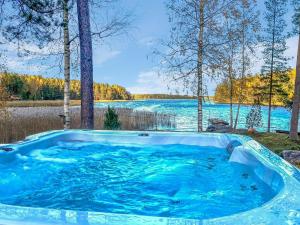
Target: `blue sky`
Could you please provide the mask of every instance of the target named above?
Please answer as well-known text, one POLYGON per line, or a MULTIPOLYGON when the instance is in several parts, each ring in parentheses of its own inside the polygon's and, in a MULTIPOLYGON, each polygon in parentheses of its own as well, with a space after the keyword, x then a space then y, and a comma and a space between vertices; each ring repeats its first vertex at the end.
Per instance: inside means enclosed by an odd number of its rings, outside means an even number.
MULTIPOLYGON (((126 0, 125 5, 134 9, 135 16, 132 29, 130 30, 130 34, 124 38, 124 36, 117 39, 106 49, 108 55, 115 51, 114 57, 104 62, 95 65, 95 80, 102 82, 117 83, 126 87, 132 92, 139 93, 148 93, 150 92, 155 93, 166 92, 165 88, 161 88, 161 83, 156 83, 157 81, 156 71, 154 68, 158 67, 158 62, 152 54, 154 47, 158 44, 160 39, 167 38, 168 34, 169 26, 165 8, 163 1, 159 0, 144 1, 138 0, 126 0)), ((101 48, 95 50, 94 62, 97 63, 97 58, 102 56, 101 48)))
MULTIPOLYGON (((123 0, 123 5, 134 12, 134 21, 128 35, 119 37, 104 43, 94 45, 94 80, 97 82, 104 82, 112 84, 118 84, 123 86, 133 93, 174 93, 174 91, 167 89, 168 82, 157 75, 158 59, 151 54, 153 50, 158 44, 160 39, 165 39, 168 37, 169 27, 166 11, 163 0, 123 0)), ((21 58, 16 55, 15 46, 7 45, 1 47, 7 50, 7 66, 10 71, 31 74, 40 74, 47 76, 63 77, 63 74, 55 69, 49 69, 49 65, 54 63, 49 59, 49 64, 47 67, 47 60, 42 62, 26 58, 21 58)), ((289 49, 286 54, 291 57, 296 57, 297 36, 288 40, 289 49)), ((213 94, 217 81, 211 81, 207 82, 209 94, 213 94)), ((253 72, 259 72, 262 60, 258 59, 253 68, 253 72)), ((295 63, 295 58, 290 60, 290 65, 294 67, 295 63)), ((259 1, 260 8, 263 8, 263 1, 259 1)), ((258 47, 256 55, 260 56, 260 50, 258 47)), ((73 75, 73 78, 79 78, 73 75)))

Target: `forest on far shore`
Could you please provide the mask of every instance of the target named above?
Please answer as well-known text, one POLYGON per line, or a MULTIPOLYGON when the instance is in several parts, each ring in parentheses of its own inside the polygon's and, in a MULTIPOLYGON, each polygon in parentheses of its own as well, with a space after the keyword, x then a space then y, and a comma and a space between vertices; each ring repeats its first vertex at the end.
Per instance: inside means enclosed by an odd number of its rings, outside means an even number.
MULTIPOLYGON (((240 98, 244 104, 252 104, 256 101, 259 96, 260 104, 264 105, 268 105, 268 98, 262 94, 264 92, 265 86, 262 79, 260 73, 255 75, 249 75, 242 79, 241 78, 233 79, 232 84, 233 85, 232 92, 232 103, 238 103, 240 98), (241 96, 241 92, 240 87, 243 87, 243 95, 241 96)), ((289 71, 288 76, 290 80, 282 85, 282 92, 278 93, 274 91, 272 98, 272 105, 281 106, 290 106, 293 97, 294 89, 294 85, 296 73, 295 69, 289 71), (284 91, 285 95, 282 94, 284 91)), ((215 93, 214 100, 217 103, 230 103, 230 94, 231 90, 230 85, 231 82, 227 79, 222 81, 221 83, 217 85, 215 93)), ((275 78, 281 74, 275 74, 275 78)))
MULTIPOLYGON (((56 100, 63 99, 64 93, 64 80, 57 78, 47 78, 37 75, 24 75, 13 73, 2 73, 0 76, 0 84, 4 89, 10 97, 10 99, 27 100, 56 100)), ((113 84, 113 85, 102 83, 94 83, 94 100, 128 100, 132 99, 132 95, 122 86, 113 84)), ((70 87, 70 95, 71 99, 76 100, 80 99, 80 80, 71 80, 70 87)))
MULTIPOLYGON (((46 78, 42 76, 38 75, 25 75, 14 73, 9 73, 8 72, 0 74, 0 83, 1 87, 5 90, 10 100, 62 100, 64 95, 64 80, 57 78, 46 78)), ((94 100, 131 100, 154 99, 192 99, 195 97, 184 95, 158 94, 132 94, 124 87, 115 84, 111 85, 106 83, 94 83, 94 100)), ((80 80, 71 80, 70 91, 70 96, 72 100, 80 100, 80 80)))

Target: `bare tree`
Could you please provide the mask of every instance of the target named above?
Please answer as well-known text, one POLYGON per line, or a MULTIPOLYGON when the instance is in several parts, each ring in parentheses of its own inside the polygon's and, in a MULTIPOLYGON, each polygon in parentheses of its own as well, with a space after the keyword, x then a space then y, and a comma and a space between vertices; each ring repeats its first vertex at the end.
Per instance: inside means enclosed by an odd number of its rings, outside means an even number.
POLYGON ((225 42, 223 47, 221 65, 223 74, 225 75, 225 79, 228 80, 229 88, 229 98, 230 108, 229 106, 230 111, 229 115, 230 119, 230 124, 231 130, 233 127, 233 105, 234 85, 236 77, 237 71, 237 61, 239 50, 239 26, 238 21, 240 17, 240 13, 239 10, 236 6, 232 6, 231 8, 223 13, 224 15, 223 39, 225 42))
POLYGON ((222 38, 224 41, 222 56, 221 70, 225 77, 226 83, 228 83, 228 93, 230 106, 229 107, 230 126, 232 130, 235 130, 237 126, 240 108, 243 98, 244 93, 243 92, 245 85, 245 79, 246 71, 249 70, 250 62, 250 55, 255 59, 253 47, 257 42, 259 26, 258 16, 259 14, 256 8, 256 0, 237 0, 234 5, 228 8, 224 13, 224 19, 223 34, 222 38), (238 96, 238 104, 236 117, 234 122, 233 109, 233 96, 238 96))
POLYGON ((223 0, 215 0, 211 1, 207 0, 169 0, 167 4, 167 8, 169 12, 169 20, 171 24, 170 40, 163 44, 166 48, 164 53, 159 52, 163 59, 162 63, 166 70, 166 74, 175 82, 181 80, 185 88, 191 89, 197 96, 198 102, 198 133, 203 130, 202 120, 203 114, 203 107, 202 103, 204 99, 203 76, 206 75, 212 76, 219 67, 220 46, 224 44, 221 39, 222 33, 222 13, 236 1, 234 0, 229 1, 223 0))
POLYGON ((251 63, 251 59, 255 57, 255 53, 254 48, 257 44, 258 40, 258 31, 260 30, 259 13, 257 9, 257 4, 256 0, 240 0, 237 6, 241 14, 238 21, 239 25, 239 31, 240 55, 240 78, 241 80, 239 90, 237 111, 235 119, 234 128, 232 129, 236 130, 238 122, 240 110, 240 107, 243 102, 244 96, 245 79, 247 71, 249 71, 251 63))

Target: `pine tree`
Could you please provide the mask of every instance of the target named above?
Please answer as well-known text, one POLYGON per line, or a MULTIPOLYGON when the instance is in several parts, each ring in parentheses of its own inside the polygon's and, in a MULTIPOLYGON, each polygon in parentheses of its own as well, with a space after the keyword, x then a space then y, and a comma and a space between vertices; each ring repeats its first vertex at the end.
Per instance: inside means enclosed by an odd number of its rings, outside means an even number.
POLYGON ((89 5, 88 0, 77 0, 78 25, 80 45, 80 61, 81 83, 81 128, 86 129, 94 129, 94 103, 93 80, 93 63, 92 42, 92 38, 90 22, 89 5))
POLYGON ((261 127, 263 125, 262 122, 262 114, 261 107, 258 101, 256 101, 252 107, 246 118, 246 124, 248 129, 250 128, 261 127))
POLYGON ((114 109, 115 108, 110 108, 108 105, 108 109, 106 113, 105 114, 104 125, 104 129, 111 130, 117 130, 121 128, 121 124, 119 120, 118 116, 114 109))
POLYGON ((287 0, 266 0, 265 3, 266 10, 265 14, 266 24, 264 35, 262 39, 264 49, 263 52, 263 56, 264 64, 262 68, 262 80, 267 83, 267 86, 260 86, 260 92, 263 97, 268 99, 268 122, 267 131, 270 132, 271 122, 271 116, 272 98, 275 93, 282 97, 283 99, 287 97, 287 93, 283 88, 283 84, 289 80, 288 73, 287 60, 288 60, 285 56, 285 52, 287 49, 286 42, 287 36, 287 32, 285 32, 286 24, 284 17, 287 12, 287 0))

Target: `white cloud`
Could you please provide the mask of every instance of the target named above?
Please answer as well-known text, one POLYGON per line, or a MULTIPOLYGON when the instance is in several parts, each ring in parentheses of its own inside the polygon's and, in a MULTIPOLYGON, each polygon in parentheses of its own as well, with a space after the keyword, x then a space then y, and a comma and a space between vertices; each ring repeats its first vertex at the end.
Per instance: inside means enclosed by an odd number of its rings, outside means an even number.
POLYGON ((42 49, 37 46, 33 44, 25 43, 21 43, 19 48, 17 44, 10 42, 11 43, 6 43, 1 46, 0 50, 4 53, 5 59, 5 68, 9 71, 21 73, 40 74, 47 73, 45 72, 49 71, 50 65, 45 65, 45 62, 48 64, 50 62, 50 58, 48 59, 49 54, 52 52, 58 52, 59 50, 57 46, 48 46, 42 49), (47 56, 47 62, 42 60, 42 59, 46 59, 42 56, 47 56))
MULTIPOLYGON (((17 45, 13 43, 7 43, 0 46, 0 50, 2 50, 6 57, 6 69, 13 72, 25 73, 36 74, 47 74, 48 72, 53 73, 59 73, 59 62, 62 58, 56 54, 50 55, 50 53, 54 53, 63 52, 62 45, 50 45, 46 47, 41 49, 37 46, 33 44, 29 43, 22 43, 19 50, 17 45), (22 53, 21 57, 17 54, 22 53), (26 54, 26 52, 30 52, 30 54, 26 54)), ((93 53, 94 66, 100 66, 119 55, 122 51, 113 50, 108 47, 101 46, 99 47, 94 46, 93 53)))
POLYGON ((139 40, 138 43, 145 46, 150 47, 154 45, 156 41, 154 37, 148 36, 150 37, 144 37, 139 40))
POLYGON ((114 58, 120 54, 122 52, 118 50, 114 50, 107 48, 102 47, 100 48, 95 48, 93 51, 93 60, 94 66, 100 66, 106 62, 114 58))
POLYGON ((145 71, 138 74, 138 77, 136 81, 137 85, 126 88, 132 93, 137 94, 171 94, 171 93, 175 94, 179 89, 180 85, 178 84, 172 83, 165 78, 167 77, 158 74, 155 70, 151 70, 149 71, 145 71))
POLYGON ((32 43, 28 43, 24 42, 17 44, 12 42, 8 42, 1 46, 1 49, 7 53, 9 55, 17 55, 19 54, 23 56, 21 57, 27 59, 25 60, 35 59, 42 56, 48 56, 52 54, 54 55, 59 53, 63 53, 63 46, 60 42, 56 42, 50 43, 44 47, 42 48, 41 48, 36 45, 32 43))
POLYGON ((148 94, 169 93, 168 88, 167 86, 161 77, 154 71, 147 71, 139 73, 138 78, 136 82, 137 84, 136 86, 128 87, 128 89, 131 93, 148 94))

